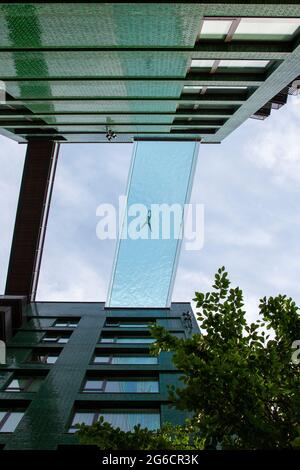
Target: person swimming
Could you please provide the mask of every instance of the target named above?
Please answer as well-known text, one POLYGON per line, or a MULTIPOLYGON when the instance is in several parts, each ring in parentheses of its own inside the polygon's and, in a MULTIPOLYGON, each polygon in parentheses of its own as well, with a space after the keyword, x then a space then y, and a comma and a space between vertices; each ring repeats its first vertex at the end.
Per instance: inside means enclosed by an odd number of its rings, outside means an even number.
POLYGON ((151 210, 149 209, 148 208, 147 219, 144 224, 143 224, 141 228, 142 228, 147 224, 150 230, 151 231, 152 231, 151 224, 151 210))

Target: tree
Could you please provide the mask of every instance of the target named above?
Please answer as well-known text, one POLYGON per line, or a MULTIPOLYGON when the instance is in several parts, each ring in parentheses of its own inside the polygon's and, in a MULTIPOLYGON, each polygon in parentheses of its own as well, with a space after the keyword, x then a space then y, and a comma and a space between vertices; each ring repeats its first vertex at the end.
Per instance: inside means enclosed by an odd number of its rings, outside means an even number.
POLYGON ((176 450, 203 449, 204 444, 203 439, 198 435, 194 435, 194 427, 187 423, 181 426, 173 426, 169 424, 165 424, 161 430, 153 431, 143 428, 139 426, 135 426, 134 430, 126 432, 118 428, 113 428, 109 423, 105 422, 102 417, 100 420, 91 426, 83 424, 78 426, 77 435, 81 444, 95 445, 102 450, 176 450))
POLYGON ((203 334, 195 334, 185 340, 173 336, 166 330, 159 326, 152 327, 152 333, 157 341, 153 347, 153 353, 158 354, 162 351, 172 351, 175 366, 183 373, 181 380, 184 386, 178 388, 170 387, 170 397, 175 407, 193 412, 192 425, 204 439, 206 446, 217 445, 226 448, 259 449, 287 448, 300 445, 300 367, 291 361, 293 341, 300 339, 300 323, 299 310, 293 300, 283 295, 261 299, 259 306, 260 319, 250 324, 246 322, 242 291, 238 288, 230 288, 230 282, 223 266, 216 273, 212 292, 204 293, 196 292, 195 298, 200 328, 204 330, 203 334))

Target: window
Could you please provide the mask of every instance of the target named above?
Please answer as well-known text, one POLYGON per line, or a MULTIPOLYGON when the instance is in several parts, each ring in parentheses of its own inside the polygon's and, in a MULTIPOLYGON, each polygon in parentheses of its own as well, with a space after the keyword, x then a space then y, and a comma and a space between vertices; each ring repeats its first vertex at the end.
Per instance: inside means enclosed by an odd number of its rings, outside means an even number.
POLYGON ((300 25, 300 18, 242 18, 234 33, 233 39, 241 40, 242 39, 282 39, 290 39, 290 37, 296 33, 300 25))
POLYGON ((244 18, 237 17, 221 18, 208 17, 203 20, 199 36, 199 39, 222 39, 227 41, 236 40, 290 40, 297 32, 300 25, 300 18, 265 18, 267 17, 257 18, 250 17, 244 18))
POLYGON ((35 377, 29 377, 23 376, 25 377, 14 377, 7 386, 6 385, 5 391, 10 392, 36 392, 39 390, 40 386, 41 385, 44 378, 43 376, 35 377))
POLYGON ((69 339, 69 335, 65 334, 57 334, 49 332, 47 332, 44 336, 41 341, 45 343, 54 343, 65 344, 67 343, 69 339))
MULTIPOLYGON (((267 60, 219 60, 217 67, 220 68, 222 67, 227 68, 231 67, 234 68, 265 68, 269 61, 267 60)), ((211 60, 193 59, 191 63, 191 68, 209 68, 209 69, 213 67, 216 61, 215 60, 211 60)))
POLYGON ((33 352, 28 362, 34 362, 48 364, 55 364, 56 361, 59 355, 60 354, 58 352, 42 351, 39 352, 33 352))
POLYGON ((145 365, 158 364, 158 357, 145 354, 146 355, 114 355, 108 356, 95 354, 93 361, 94 364, 112 364, 116 365, 129 364, 140 364, 145 365))
POLYGON ((5 433, 7 433, 14 432, 19 423, 24 415, 24 411, 10 410, 0 410, 0 432, 5 433))
POLYGON ((155 393, 159 393, 159 382, 157 378, 150 377, 138 378, 134 377, 130 378, 116 377, 112 377, 110 378, 97 379, 91 378, 87 379, 85 383, 83 388, 83 392, 88 393, 155 393))
POLYGON ((225 90, 229 89, 238 90, 243 90, 247 89, 247 86, 209 86, 191 85, 188 85, 184 86, 183 90, 189 92, 194 92, 202 90, 204 88, 206 88, 213 91, 214 90, 219 90, 217 89, 225 90))
POLYGON ((106 322, 105 326, 108 327, 130 328, 148 328, 151 324, 155 323, 155 319, 151 320, 134 320, 130 321, 122 319, 107 319, 106 322))
POLYGON ((61 328, 75 328, 78 326, 79 320, 80 319, 59 319, 55 321, 54 326, 54 327, 61 328))
POLYGON ((74 415, 69 431, 69 432, 74 433, 77 429, 76 425, 83 423, 87 425, 91 425, 99 420, 101 416, 114 427, 118 427, 124 431, 132 431, 135 425, 140 424, 142 428, 147 428, 150 430, 156 430, 160 428, 160 413, 158 409, 110 409, 108 408, 95 411, 77 411, 74 415))
POLYGON ((149 336, 131 336, 133 337, 125 336, 104 336, 100 338, 100 343, 118 343, 123 344, 121 343, 128 344, 132 343, 141 344, 150 344, 155 342, 156 340, 153 338, 149 336))

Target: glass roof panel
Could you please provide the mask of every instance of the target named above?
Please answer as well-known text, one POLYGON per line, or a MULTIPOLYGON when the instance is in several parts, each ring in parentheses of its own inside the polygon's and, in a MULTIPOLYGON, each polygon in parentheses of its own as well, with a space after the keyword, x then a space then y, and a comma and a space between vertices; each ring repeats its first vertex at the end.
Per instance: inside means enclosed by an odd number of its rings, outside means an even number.
POLYGON ((300 25, 300 18, 242 18, 236 30, 234 37, 235 38, 240 35, 257 35, 261 36, 268 35, 274 35, 279 36, 284 35, 293 35, 297 29, 300 25))
POLYGON ((200 32, 201 37, 206 36, 215 36, 213 37, 227 35, 230 27, 232 23, 232 20, 228 19, 229 20, 204 20, 201 30, 201 34, 200 32))
MULTIPOLYGON (((220 67, 248 67, 263 68, 270 62, 267 60, 221 60, 219 66, 220 67)), ((211 60, 193 59, 191 63, 191 67, 194 68, 207 68, 212 67, 215 61, 216 60, 211 60)))
POLYGON ((221 60, 219 66, 220 67, 248 67, 263 68, 270 62, 267 60, 221 60))
MULTIPOLYGON (((205 86, 205 88, 212 89, 247 89, 247 86, 227 86, 223 85, 225 86, 205 86)), ((186 85, 185 87, 184 85, 184 90, 199 90, 203 88, 203 86, 193 85, 186 85)))
POLYGON ((214 60, 209 60, 197 59, 193 59, 191 63, 191 67, 206 67, 210 68, 214 64, 214 60))
POLYGON ((169 307, 180 244, 179 237, 182 225, 183 205, 188 202, 195 166, 198 143, 191 141, 174 141, 170 142, 156 141, 141 141, 136 143, 132 163, 127 192, 127 211, 125 215, 117 248, 108 297, 106 305, 110 307, 169 307), (161 216, 162 212, 157 212, 166 208, 165 217, 161 216))

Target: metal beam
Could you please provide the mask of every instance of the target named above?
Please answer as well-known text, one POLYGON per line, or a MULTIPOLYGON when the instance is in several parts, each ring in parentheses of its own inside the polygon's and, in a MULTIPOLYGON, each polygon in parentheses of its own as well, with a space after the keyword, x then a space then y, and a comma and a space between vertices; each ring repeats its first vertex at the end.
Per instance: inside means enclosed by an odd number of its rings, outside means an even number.
POLYGON ((81 117, 86 116, 91 116, 95 117, 116 115, 125 116, 137 116, 141 115, 154 116, 163 116, 178 117, 182 116, 193 117, 228 117, 232 115, 235 109, 217 108, 199 108, 196 110, 188 110, 180 109, 173 113, 171 112, 147 112, 149 111, 139 112, 110 111, 104 112, 103 111, 97 112, 93 111, 89 112, 75 112, 71 111, 65 112, 48 112, 27 115, 23 110, 14 112, 0 111, 0 119, 8 119, 13 116, 15 118, 30 117, 34 119, 45 119, 53 117, 54 118, 61 116, 81 117))
POLYGON ((53 140, 46 140, 29 142, 27 148, 18 205, 10 257, 5 292, 6 295, 25 295, 31 300, 34 296, 37 282, 46 224, 47 220, 52 188, 55 174, 56 162, 58 151, 58 146, 53 140))
MULTIPOLYGON (((95 104, 95 101, 102 102, 122 102, 135 101, 142 102, 157 101, 174 103, 187 103, 192 102, 196 103, 209 102, 219 104, 241 104, 247 100, 248 94, 243 94, 223 93, 213 94, 213 93, 202 95, 198 94, 183 94, 179 97, 158 96, 148 97, 143 96, 137 97, 136 96, 132 97, 123 96, 117 97, 102 97, 73 97, 69 98, 65 97, 59 98, 60 97, 50 98, 30 98, 22 99, 22 103, 28 106, 28 102, 37 103, 52 103, 55 101, 78 102, 91 101, 95 104)), ((7 103, 13 104, 14 100, 7 103)))
MULTIPOLYGON (((46 137, 49 139, 55 139, 56 136, 80 135, 99 135, 103 134, 105 137, 106 133, 100 129, 99 132, 91 131, 57 131, 56 133, 52 132, 47 132, 42 130, 38 133, 36 129, 16 129, 16 132, 19 132, 19 134, 28 138, 35 137, 46 137)), ((131 131, 117 131, 117 134, 120 135, 124 134, 125 135, 134 134, 132 135, 141 134, 152 134, 161 134, 168 135, 169 131, 164 132, 158 131, 135 131, 134 129, 131 131)), ((216 133, 217 129, 213 128, 201 128, 197 129, 195 125, 191 127, 196 130, 196 133, 209 135, 216 133)), ((165 127, 172 128, 179 132, 183 134, 190 131, 191 129, 188 130, 178 131, 174 125, 167 124, 165 127)), ((179 127, 188 127, 185 125, 183 126, 176 126, 179 127)))
POLYGON ((266 77, 266 73, 267 69, 263 69, 259 72, 249 71, 243 71, 243 69, 239 69, 238 71, 232 72, 218 72, 213 75, 209 72, 201 71, 190 71, 184 76, 162 76, 127 75, 103 76, 99 75, 83 76, 54 76, 30 77, 26 78, 22 77, 6 77, 1 75, 1 80, 7 82, 7 91, 10 92, 9 85, 16 83, 19 87, 19 82, 22 82, 22 85, 39 82, 43 83, 62 82, 66 82, 69 84, 73 82, 78 82, 86 84, 86 82, 107 82, 108 85, 111 82, 155 82, 174 83, 184 85, 191 82, 204 82, 200 84, 207 84, 211 85, 211 82, 216 82, 217 85, 220 82, 233 82, 234 85, 238 82, 248 83, 248 86, 258 86, 263 83, 266 77))

